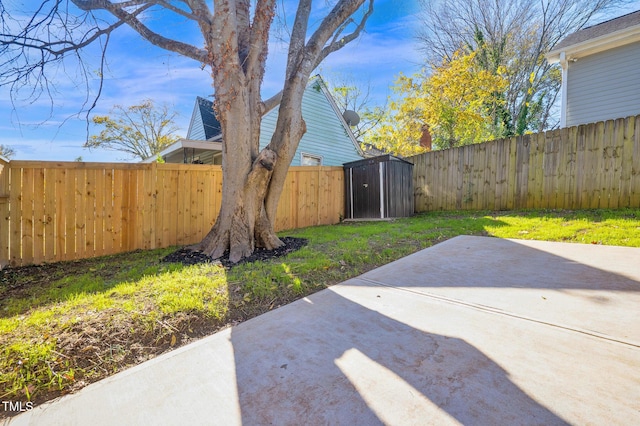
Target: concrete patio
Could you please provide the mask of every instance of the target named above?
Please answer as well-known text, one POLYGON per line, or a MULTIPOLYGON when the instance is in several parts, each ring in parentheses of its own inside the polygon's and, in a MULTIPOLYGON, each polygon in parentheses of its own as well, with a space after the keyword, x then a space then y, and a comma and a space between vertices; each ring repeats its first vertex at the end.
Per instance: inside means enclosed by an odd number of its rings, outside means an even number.
POLYGON ((551 425, 555 424, 640 425, 640 249, 634 248, 511 240, 462 236, 447 241, 162 356, 87 387, 80 392, 40 406, 7 421, 11 425, 116 425, 393 424, 551 425))

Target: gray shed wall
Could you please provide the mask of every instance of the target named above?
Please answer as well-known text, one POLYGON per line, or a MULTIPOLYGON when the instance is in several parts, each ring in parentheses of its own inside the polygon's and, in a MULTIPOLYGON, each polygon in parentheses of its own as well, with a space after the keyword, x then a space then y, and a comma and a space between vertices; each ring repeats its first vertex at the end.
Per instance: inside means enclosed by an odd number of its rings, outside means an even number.
POLYGON ((388 155, 376 157, 344 164, 345 172, 345 195, 346 199, 345 218, 350 219, 381 218, 405 217, 413 215, 415 211, 413 184, 413 164, 392 158, 388 155))

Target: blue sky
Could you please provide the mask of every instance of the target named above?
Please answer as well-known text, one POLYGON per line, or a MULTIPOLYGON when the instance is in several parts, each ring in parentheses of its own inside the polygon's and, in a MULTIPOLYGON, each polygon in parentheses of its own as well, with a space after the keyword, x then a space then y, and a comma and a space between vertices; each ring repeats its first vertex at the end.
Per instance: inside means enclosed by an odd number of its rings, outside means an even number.
MULTIPOLYGON (((127 106, 138 104, 146 98, 165 104, 179 113, 177 123, 181 129, 181 135, 185 137, 196 96, 209 96, 213 91, 209 71, 193 61, 152 46, 127 27, 120 29, 111 42, 108 54, 108 68, 105 74, 104 89, 93 114, 106 114, 116 104, 127 106)), ((135 161, 118 152, 81 148, 87 136, 85 114, 79 114, 86 92, 74 63, 69 60, 64 71, 52 75, 58 90, 51 102, 46 96, 34 102, 17 99, 11 100, 7 90, 0 88, 0 144, 11 146, 16 151, 15 160, 33 160, 73 161, 80 156, 85 161, 135 161)), ((327 58, 317 71, 329 82, 356 81, 363 87, 370 86, 373 104, 383 105, 390 92, 389 88, 400 71, 409 74, 420 71, 422 60, 415 38, 419 23, 419 0, 376 0, 374 14, 368 22, 366 32, 357 40, 327 58)), ((286 47, 272 36, 263 93, 265 98, 275 93, 282 87, 286 47)), ((158 18, 150 24, 178 32, 187 38, 193 36, 193 31, 186 31, 182 23, 158 18)), ((10 11, 15 6, 28 10, 41 4, 40 0, 1 0, 10 11)), ((96 51, 89 49, 84 54, 93 71, 98 69, 96 51)), ((640 9, 640 0, 630 2, 626 9, 615 13, 616 16, 640 9)), ((282 0, 277 3, 289 5, 287 13, 294 13, 295 0, 282 0)), ((317 7, 324 7, 327 1, 316 0, 317 7)))
MULTIPOLYGON (((208 70, 202 70, 197 63, 154 47, 128 29, 123 29, 110 43, 108 54, 109 67, 106 73, 103 93, 93 114, 105 114, 116 104, 127 106, 139 103, 147 97, 159 103, 166 103, 179 113, 178 123, 185 137, 196 96, 212 95, 212 83, 208 70)), ((69 62, 65 73, 59 72, 54 78, 59 87, 52 104, 46 96, 35 102, 9 99, 8 91, 0 88, 0 144, 11 146, 16 151, 15 160, 37 160, 72 161, 81 156, 84 161, 133 161, 121 153, 104 150, 89 150, 82 148, 86 135, 86 122, 83 114, 75 116, 81 108, 86 94, 73 64, 69 62)), ((366 33, 359 39, 329 57, 317 71, 328 81, 354 80, 371 87, 373 101, 383 105, 389 92, 389 87, 399 72, 412 73, 420 69, 421 55, 416 49, 415 38, 419 9, 417 0, 402 1, 376 0, 374 14, 368 22, 366 33)), ((276 39, 272 38, 266 76, 263 86, 264 98, 282 88, 286 50, 276 39)), ((95 52, 90 50, 85 54, 90 63, 97 64, 95 52)), ((21 3, 28 7, 41 2, 32 0, 21 3)))

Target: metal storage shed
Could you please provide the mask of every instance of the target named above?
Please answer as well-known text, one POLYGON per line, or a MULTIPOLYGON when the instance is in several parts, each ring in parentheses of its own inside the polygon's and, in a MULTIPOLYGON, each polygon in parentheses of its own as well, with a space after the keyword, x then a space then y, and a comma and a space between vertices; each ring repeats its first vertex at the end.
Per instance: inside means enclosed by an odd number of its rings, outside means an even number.
POLYGON ((404 217, 414 215, 414 197, 412 172, 413 164, 402 159, 389 155, 376 157, 347 163, 343 165, 345 171, 346 219, 383 218, 404 217))

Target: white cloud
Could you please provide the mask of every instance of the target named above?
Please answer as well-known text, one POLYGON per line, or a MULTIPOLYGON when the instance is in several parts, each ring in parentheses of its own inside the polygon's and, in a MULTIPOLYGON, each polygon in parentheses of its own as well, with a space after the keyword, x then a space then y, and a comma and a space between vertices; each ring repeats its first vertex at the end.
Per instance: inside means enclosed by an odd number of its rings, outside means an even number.
MULTIPOLYGON (((202 70, 197 62, 165 51, 150 45, 128 28, 116 35, 110 43, 102 95, 93 113, 105 114, 116 104, 127 106, 137 104, 147 97, 159 103, 167 103, 179 113, 178 125, 186 132, 196 96, 207 96, 214 93, 208 67, 202 70)), ((81 148, 86 136, 86 123, 83 116, 70 118, 82 108, 86 95, 82 71, 73 61, 69 60, 51 76, 58 88, 53 104, 46 96, 34 102, 16 102, 15 106, 10 102, 6 89, 0 89, 0 116, 6 117, 0 124, 3 133, 0 143, 16 147, 19 159, 43 159, 72 160, 79 156, 96 161, 122 158, 121 154, 95 150, 90 152, 81 148)), ((376 1, 376 15, 361 38, 329 56, 318 71, 330 75, 339 73, 349 75, 370 85, 373 91, 372 97, 378 104, 383 104, 389 92, 389 86, 400 71, 411 73, 419 69, 420 56, 414 48, 412 28, 416 25, 415 19, 407 11, 413 0, 402 3, 402 7, 390 0, 376 1), (389 10, 395 13, 392 23, 387 17, 389 10)), ((283 85, 287 46, 272 37, 269 48, 269 56, 262 94, 267 97, 279 91, 283 85)), ((87 61, 87 70, 91 73, 97 72, 100 58, 98 49, 90 49, 82 54, 87 61)), ((177 29, 184 31, 183 37, 189 37, 199 43, 199 38, 190 27, 172 24, 177 29)), ((91 93, 96 94, 98 77, 93 76, 90 82, 91 93)), ((292 1, 286 0, 289 14, 296 12, 292 1)))

